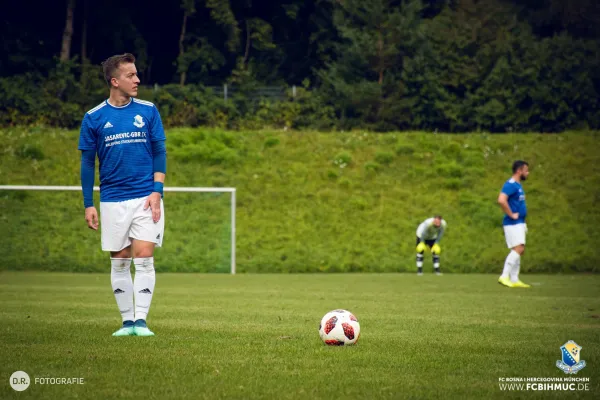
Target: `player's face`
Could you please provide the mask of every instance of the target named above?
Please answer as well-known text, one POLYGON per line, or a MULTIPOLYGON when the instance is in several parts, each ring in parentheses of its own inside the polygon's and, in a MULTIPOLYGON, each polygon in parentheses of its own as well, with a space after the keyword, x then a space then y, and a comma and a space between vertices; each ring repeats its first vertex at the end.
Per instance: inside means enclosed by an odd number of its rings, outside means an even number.
POLYGON ((116 81, 116 87, 124 94, 130 97, 136 97, 138 93, 138 86, 140 81, 137 75, 137 70, 134 63, 124 63, 119 65, 117 77, 114 77, 113 80, 116 81))
POLYGON ((438 227, 438 229, 441 225, 441 219, 437 218, 435 218, 433 222, 434 226, 438 227))
POLYGON ((521 168, 520 173, 520 180, 524 181, 527 180, 528 174, 529 174, 529 170, 527 165, 525 165, 521 168))

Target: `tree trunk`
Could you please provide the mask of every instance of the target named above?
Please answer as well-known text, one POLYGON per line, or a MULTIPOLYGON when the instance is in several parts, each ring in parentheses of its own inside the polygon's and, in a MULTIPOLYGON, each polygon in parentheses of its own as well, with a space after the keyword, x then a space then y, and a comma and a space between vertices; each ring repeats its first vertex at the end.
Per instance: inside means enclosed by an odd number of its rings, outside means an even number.
POLYGON ((87 22, 89 13, 88 12, 88 0, 84 0, 81 4, 83 8, 82 24, 81 41, 81 48, 80 52, 81 64, 81 69, 80 82, 86 87, 88 82, 88 78, 89 60, 87 56, 87 22))
POLYGON ((75 0, 68 0, 65 26, 62 39, 62 45, 60 57, 60 61, 63 62, 70 60, 70 53, 73 31, 73 17, 75 5, 75 0))
POLYGON ((246 41, 245 52, 243 62, 244 67, 246 66, 249 58, 250 47, 251 43, 251 39, 250 35, 251 33, 250 26, 247 19, 245 20, 246 26, 246 41))
POLYGON ((87 0, 83 0, 82 4, 83 10, 82 32, 81 33, 81 63, 85 63, 87 59, 87 29, 88 11, 88 7, 87 0))
MULTIPOLYGON (((182 57, 185 51, 184 46, 184 38, 185 40, 187 22, 188 12, 186 11, 185 10, 183 18, 182 27, 179 40, 179 59, 181 60, 182 57)), ((186 67, 182 69, 180 73, 180 85, 182 86, 184 85, 186 80, 186 76, 187 66, 184 66, 186 67)))
POLYGON ((379 71, 379 75, 378 84, 381 85, 383 84, 384 70, 385 69, 384 62, 385 62, 383 54, 383 40, 381 31, 381 27, 378 33, 378 41, 377 45, 379 58, 379 65, 378 67, 379 71))

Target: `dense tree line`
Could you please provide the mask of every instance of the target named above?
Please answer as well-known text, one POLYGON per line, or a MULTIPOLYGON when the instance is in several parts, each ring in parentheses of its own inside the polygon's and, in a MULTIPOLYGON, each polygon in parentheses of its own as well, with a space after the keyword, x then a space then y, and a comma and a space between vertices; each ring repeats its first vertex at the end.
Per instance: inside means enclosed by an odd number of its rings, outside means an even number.
POLYGON ((367 128, 376 130, 413 129, 453 131, 557 131, 600 127, 600 7, 596 0, 309 0, 285 0, 278 2, 255 0, 106 1, 70 0, 43 2, 38 0, 14 4, 12 13, 4 13, 1 28, 3 51, 0 55, 0 91, 6 94, 0 99, 0 125, 40 123, 76 127, 83 111, 101 101, 106 94, 98 63, 114 53, 134 52, 142 81, 148 85, 142 96, 158 104, 167 125, 216 125, 230 128, 272 126, 329 129, 367 128), (257 87, 266 86, 292 87, 299 88, 282 101, 257 96, 257 87), (215 94, 211 87, 226 84, 232 89, 230 98, 215 94))

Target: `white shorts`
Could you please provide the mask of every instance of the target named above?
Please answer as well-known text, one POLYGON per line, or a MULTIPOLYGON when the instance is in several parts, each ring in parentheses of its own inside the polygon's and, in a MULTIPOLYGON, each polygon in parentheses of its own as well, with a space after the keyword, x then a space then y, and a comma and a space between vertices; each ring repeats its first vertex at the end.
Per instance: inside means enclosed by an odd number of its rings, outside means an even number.
POLYGON ((524 222, 519 224, 511 225, 504 225, 504 230, 507 247, 511 249, 519 245, 525 245, 526 241, 525 241, 527 229, 527 226, 524 222))
POLYGON ((131 239, 135 239, 155 243, 157 247, 161 247, 164 234, 164 208, 162 198, 161 201, 161 216, 158 222, 154 223, 150 206, 145 211, 143 208, 147 197, 134 199, 120 202, 100 202, 100 222, 102 250, 114 252, 119 251, 131 245, 131 239))

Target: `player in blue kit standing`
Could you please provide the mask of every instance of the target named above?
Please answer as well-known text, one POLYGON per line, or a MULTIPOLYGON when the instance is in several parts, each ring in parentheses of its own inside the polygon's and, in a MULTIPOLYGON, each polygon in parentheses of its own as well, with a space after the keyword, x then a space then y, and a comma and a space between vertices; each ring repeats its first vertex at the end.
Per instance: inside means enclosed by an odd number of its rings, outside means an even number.
POLYGON ((529 173, 528 162, 519 160, 514 162, 512 168, 513 175, 504 185, 498 198, 498 202, 505 214, 503 222, 503 226, 507 245, 511 250, 506 259, 502 274, 498 281, 502 285, 513 288, 528 288, 531 286, 519 280, 519 274, 521 262, 521 258, 525 250, 525 239, 527 230, 526 221, 527 211, 525 199, 525 194, 521 182, 527 180, 529 173))
POLYGON ((146 321, 155 287, 154 248, 162 245, 164 233, 164 211, 162 198, 166 169, 165 135, 159 112, 153 103, 136 99, 139 82, 134 55, 128 53, 111 57, 102 63, 104 76, 110 88, 110 97, 85 114, 82 122, 78 148, 81 152, 81 179, 86 221, 90 229, 97 230, 99 226, 98 214, 93 202, 93 189, 96 154, 99 161, 100 189, 100 221, 102 250, 111 252, 111 280, 113 292, 122 317, 122 326, 112 336, 154 336, 153 332, 147 327, 146 321), (135 269, 135 281, 131 275, 131 267, 132 258, 135 269))

